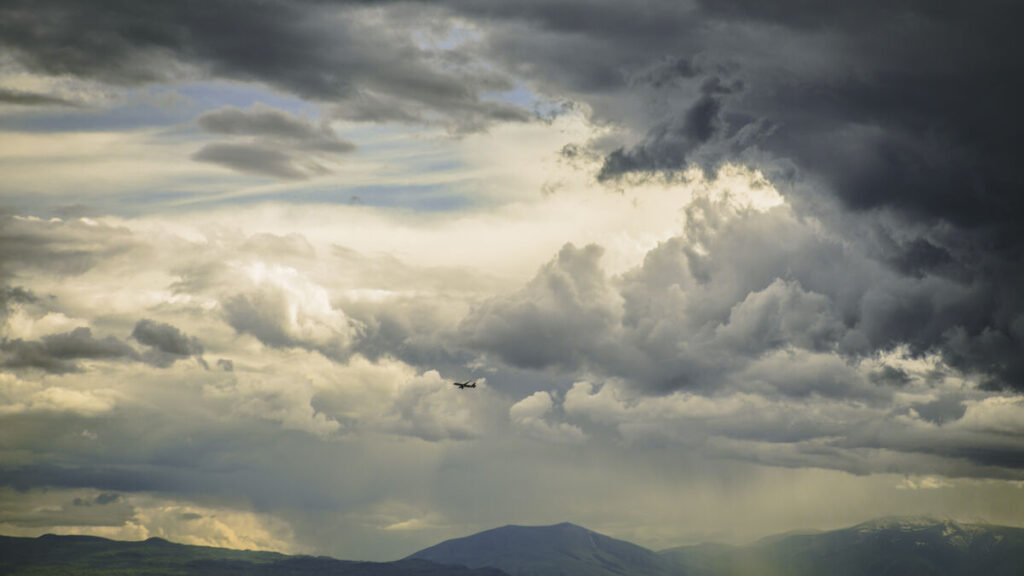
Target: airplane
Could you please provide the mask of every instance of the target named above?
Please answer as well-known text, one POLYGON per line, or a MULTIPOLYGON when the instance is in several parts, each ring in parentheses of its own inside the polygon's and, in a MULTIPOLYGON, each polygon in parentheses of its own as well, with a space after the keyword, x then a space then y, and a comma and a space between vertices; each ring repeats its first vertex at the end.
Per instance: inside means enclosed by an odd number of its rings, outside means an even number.
POLYGON ((461 390, 468 388, 476 388, 476 380, 468 381, 462 382, 454 382, 453 385, 457 386, 461 390))

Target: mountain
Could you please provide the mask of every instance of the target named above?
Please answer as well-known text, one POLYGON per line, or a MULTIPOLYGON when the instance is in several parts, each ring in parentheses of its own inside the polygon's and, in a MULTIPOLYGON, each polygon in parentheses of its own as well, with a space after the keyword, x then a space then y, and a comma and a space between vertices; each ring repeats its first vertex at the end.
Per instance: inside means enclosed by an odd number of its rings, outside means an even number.
POLYGON ((679 574, 679 569, 666 559, 651 551, 631 543, 611 538, 569 523, 536 527, 510 525, 447 541, 413 554, 407 559, 418 559, 477 568, 489 566, 497 568, 513 576, 666 576, 679 574))
POLYGON ((290 556, 269 552, 243 551, 176 544, 157 538, 139 542, 123 542, 94 537, 45 535, 38 538, 0 537, 0 575, 69 575, 82 576, 115 575, 178 576, 317 576, 321 575, 354 576, 508 576, 493 568, 473 570, 458 566, 444 566, 423 560, 406 560, 384 563, 343 561, 325 557, 290 556))
POLYGON ((925 518, 888 518, 868 522, 845 529, 817 533, 774 536, 749 546, 704 545, 679 547, 659 552, 662 557, 674 563, 689 576, 815 576, 823 574, 834 576, 963 576, 983 574, 987 576, 1019 576, 1024 574, 1024 529, 976 524, 969 524, 925 518))
POLYGON ((248 576, 781 576, 974 576, 1024 576, 1024 529, 923 518, 886 518, 835 531, 775 535, 748 546, 712 544, 679 547, 656 552, 567 523, 550 526, 506 526, 438 544, 395 562, 353 562, 324 557, 291 556, 270 552, 244 551, 176 544, 157 538, 139 542, 119 542, 96 537, 47 535, 36 538, 0 537, 0 575, 43 575, 248 576))

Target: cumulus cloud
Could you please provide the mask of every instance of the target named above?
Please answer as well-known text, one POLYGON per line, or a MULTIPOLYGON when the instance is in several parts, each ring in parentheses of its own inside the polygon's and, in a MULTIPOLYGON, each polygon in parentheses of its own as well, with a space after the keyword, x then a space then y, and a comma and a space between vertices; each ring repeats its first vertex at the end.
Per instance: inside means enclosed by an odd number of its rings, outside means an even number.
POLYGON ((556 258, 544 266, 528 285, 513 295, 493 299, 476 309, 461 323, 460 330, 472 346, 490 353, 511 364, 536 369, 554 366, 574 367, 585 361, 601 346, 610 343, 609 327, 617 320, 619 303, 617 295, 609 286, 599 263, 603 250, 594 244, 580 249, 570 244, 562 248, 556 258))
POLYGON ((538 391, 514 404, 509 409, 509 416, 514 425, 524 434, 540 441, 562 443, 577 443, 583 441, 586 437, 582 430, 577 426, 564 422, 552 422, 548 417, 555 405, 549 392, 545 391, 538 391))
POLYGON ((343 311, 334 307, 326 290, 295 269, 258 262, 238 267, 237 272, 250 288, 226 299, 223 304, 226 321, 239 332, 252 335, 267 347, 300 347, 321 352, 327 357, 346 358, 356 329, 343 311))
POLYGON ((288 378, 266 378, 250 375, 239 375, 230 387, 212 387, 206 389, 206 394, 211 397, 231 400, 232 412, 243 417, 254 417, 278 423, 285 429, 298 430, 317 436, 326 437, 341 429, 341 423, 315 408, 312 403, 314 391, 310 382, 288 378))

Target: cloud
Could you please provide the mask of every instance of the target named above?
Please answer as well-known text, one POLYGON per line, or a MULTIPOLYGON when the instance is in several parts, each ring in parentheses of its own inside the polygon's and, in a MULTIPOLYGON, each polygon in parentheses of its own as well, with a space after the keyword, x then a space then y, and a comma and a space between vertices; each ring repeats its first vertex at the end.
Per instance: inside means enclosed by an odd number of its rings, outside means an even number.
POLYGON ((14 215, 0 215, 0 278, 7 279, 16 274, 27 274, 31 272, 41 272, 64 276, 77 276, 85 273, 105 261, 129 254, 141 245, 126 229, 108 226, 95 226, 85 219, 65 221, 60 219, 43 220, 39 218, 14 215))
POLYGON ((328 357, 339 359, 347 357, 356 329, 343 311, 334 307, 326 290, 296 269, 259 262, 237 268, 241 285, 248 284, 249 289, 228 297, 223 303, 225 319, 238 332, 252 335, 267 347, 299 347, 318 351, 328 357))
POLYGON ((8 533, 35 537, 44 533, 59 534, 88 534, 123 540, 138 541, 153 537, 159 537, 186 544, 241 549, 275 550, 286 552, 303 552, 303 548, 294 543, 294 536, 288 526, 279 520, 248 511, 185 502, 143 494, 125 496, 115 493, 104 493, 86 489, 61 489, 14 491, 0 487, 0 522, 8 533))
POLYGON ((119 85, 132 85, 207 77, 259 82, 310 100, 340 104, 336 111, 357 120, 437 120, 458 130, 480 129, 497 121, 524 121, 530 116, 517 106, 484 98, 485 93, 514 89, 512 80, 499 70, 480 65, 465 51, 443 45, 444 29, 452 27, 441 10, 423 5, 394 5, 383 11, 353 3, 334 4, 271 2, 254 9, 238 10, 234 1, 222 0, 195 10, 172 5, 126 10, 117 0, 101 0, 84 6, 79 3, 54 0, 41 5, 19 2, 5 5, 1 14, 3 45, 18 63, 33 72, 55 76, 68 75, 119 85), (442 39, 425 45, 414 41, 414 31, 422 39, 439 35, 442 39))
POLYGON ((293 115, 261 105, 255 105, 247 111, 232 107, 228 107, 203 113, 197 120, 198 125, 205 131, 212 134, 238 136, 253 136, 293 143, 299 148, 324 152, 345 153, 354 150, 354 145, 341 139, 325 124, 317 127, 293 115))
POLYGON ((61 414, 69 416, 97 417, 111 412, 117 405, 119 397, 118 393, 111 389, 99 388, 80 390, 67 386, 53 385, 45 386, 37 382, 22 379, 10 374, 4 374, 0 381, 0 416, 8 416, 24 414, 61 414))
POLYGON ((191 156, 194 160, 219 164, 238 171, 285 179, 302 179, 327 171, 319 162, 354 151, 355 145, 338 137, 326 123, 317 126, 294 115, 262 105, 256 105, 246 110, 228 107, 203 113, 196 122, 204 132, 221 136, 249 137, 249 141, 209 143, 191 156))
POLYGON ((172 325, 147 319, 142 319, 137 322, 132 332, 131 337, 142 344, 147 346, 151 349, 142 355, 143 360, 156 366, 166 367, 179 359, 194 356, 202 366, 207 367, 206 363, 203 359, 203 346, 197 338, 188 336, 172 325))
POLYGON ((551 422, 547 417, 552 411, 554 403, 550 394, 546 391, 538 391, 514 404, 509 408, 509 417, 515 426, 523 433, 530 437, 540 441, 562 443, 580 443, 587 437, 579 427, 565 422, 551 422))
POLYGON ((311 383, 281 378, 265 378, 249 375, 238 376, 231 388, 219 387, 206 389, 206 395, 216 398, 227 398, 232 400, 232 412, 245 418, 254 417, 279 424, 285 429, 302 431, 318 437, 327 437, 341 429, 341 423, 313 407, 314 390, 311 383))
POLYGON ((1020 463, 1010 456, 1022 447, 1019 438, 1008 440, 994 413, 1006 410, 1004 423, 1021 415, 1016 402, 1003 398, 981 398, 968 404, 979 414, 986 411, 985 426, 965 417, 947 421, 940 427, 916 414, 906 415, 905 399, 870 405, 850 404, 843 395, 832 397, 813 395, 795 399, 754 392, 723 391, 710 395, 680 391, 661 397, 645 397, 614 381, 598 386, 586 381, 576 383, 565 397, 563 408, 567 415, 581 422, 611 426, 619 437, 635 446, 672 445, 701 450, 713 457, 746 460, 774 466, 831 468, 858 474, 897 471, 912 474, 935 474, 951 477, 992 475, 1013 478, 1022 475, 1020 463))
MULTIPOLYGON (((709 147, 713 141, 724 139, 728 127, 722 113, 725 98, 741 90, 742 82, 725 83, 720 78, 713 76, 703 81, 699 89, 700 97, 678 117, 673 118, 670 122, 652 128, 641 142, 627 150, 621 146, 607 155, 597 176, 599 181, 613 179, 629 173, 675 171, 694 163, 706 165, 712 173, 717 170, 719 162, 709 163, 694 157, 694 153, 709 147)), ((736 132, 731 138, 750 137, 747 132, 736 132)), ((661 85, 665 80, 659 77, 651 81, 656 86, 661 85)), ((683 72, 690 72, 684 67, 683 72)))
POLYGON ((617 318, 619 302, 616 294, 608 285, 598 262, 604 250, 593 244, 580 249, 568 243, 559 252, 556 258, 544 266, 527 286, 512 295, 492 299, 471 312, 461 323, 460 329, 470 346, 493 354, 510 364, 535 369, 551 366, 576 367, 610 338, 609 328, 617 318))
POLYGON ((98 360, 136 360, 140 357, 132 347, 115 337, 94 338, 89 327, 80 327, 68 332, 46 336, 38 341, 27 341, 20 339, 4 340, 0 345, 0 353, 3 365, 9 368, 37 368, 48 372, 59 373, 75 372, 81 369, 77 361, 85 359, 98 360))
POLYGON ((76 107, 81 104, 59 97, 51 95, 4 88, 0 88, 0 104, 9 104, 21 106, 55 106, 76 107))
POLYGON ((980 371, 992 385, 1020 386, 1015 374, 1020 370, 1013 297, 1005 296, 987 279, 932 273, 922 277, 908 276, 875 259, 873 238, 851 242, 812 218, 798 215, 788 203, 759 210, 730 195, 696 197, 686 208, 684 231, 648 252, 642 265, 616 278, 607 278, 599 268, 597 247, 581 251, 568 247, 516 295, 496 298, 476 308, 463 322, 462 331, 473 338, 469 345, 521 368, 557 366, 570 370, 585 367, 636 382, 652 390, 715 387, 722 377, 767 354, 786 349, 832 352, 853 360, 906 346, 915 357, 938 351, 950 366, 967 372, 980 371))
POLYGON ((284 179, 300 180, 308 177, 311 169, 313 173, 321 169, 317 165, 313 164, 304 169, 294 166, 292 157, 277 149, 244 143, 217 143, 205 145, 192 156, 193 160, 218 164, 240 172, 249 173, 275 178, 284 179))

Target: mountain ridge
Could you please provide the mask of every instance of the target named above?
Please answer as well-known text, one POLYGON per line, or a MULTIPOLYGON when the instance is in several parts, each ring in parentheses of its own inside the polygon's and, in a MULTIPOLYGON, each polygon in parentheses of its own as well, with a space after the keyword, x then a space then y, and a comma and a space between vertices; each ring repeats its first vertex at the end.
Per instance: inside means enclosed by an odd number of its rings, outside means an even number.
POLYGON ((457 566, 446 566, 422 560, 383 562, 346 561, 323 556, 287 555, 275 552, 231 549, 181 544, 157 537, 139 541, 118 541, 95 536, 46 534, 35 538, 0 536, 0 576, 67 574, 79 576, 95 576, 117 574, 144 574, 148 576, 319 576, 323 574, 335 574, 349 576, 508 576, 493 568, 470 569, 457 566))
POLYGON ((875 519, 836 530, 773 535, 746 546, 714 543, 680 546, 655 552, 632 543, 606 536, 569 522, 543 526, 507 525, 442 542, 393 562, 350 562, 323 556, 291 556, 269 551, 238 550, 180 544, 157 537, 128 542, 84 535, 62 536, 49 534, 34 538, 0 536, 0 576, 62 574, 82 575, 121 574, 224 576, 314 576, 322 574, 357 576, 816 576, 827 573, 831 576, 964 576, 976 574, 1007 576, 1024 574, 1024 528, 923 517, 896 516, 875 519))
POLYGON ((635 544, 609 537, 568 522, 544 526, 508 525, 445 541, 410 555, 406 559, 425 559, 444 564, 464 565, 471 568, 489 566, 497 568, 513 576, 546 576, 550 574, 565 576, 665 576, 677 574, 673 565, 654 552, 635 544))
POLYGON ((814 576, 825 573, 835 576, 899 575, 904 576, 967 576, 977 574, 1007 576, 1024 574, 1024 528, 968 523, 924 517, 887 517, 868 521, 845 528, 814 533, 769 536, 747 546, 737 546, 726 549, 716 545, 681 546, 660 551, 660 555, 671 561, 690 576, 776 576, 814 576))

